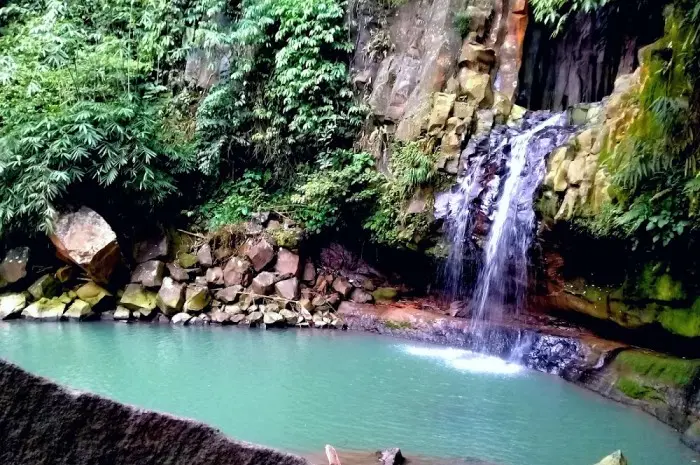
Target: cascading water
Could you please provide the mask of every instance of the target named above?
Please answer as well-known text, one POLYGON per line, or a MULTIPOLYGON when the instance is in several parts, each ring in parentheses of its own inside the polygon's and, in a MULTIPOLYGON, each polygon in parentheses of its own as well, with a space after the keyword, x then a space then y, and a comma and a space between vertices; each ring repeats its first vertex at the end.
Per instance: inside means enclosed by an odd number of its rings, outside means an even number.
POLYGON ((457 187, 447 200, 446 211, 446 235, 451 247, 445 270, 445 290, 452 299, 463 299, 471 293, 469 308, 463 307, 452 313, 461 316, 468 316, 477 351, 488 351, 493 345, 494 331, 488 330, 489 323, 501 321, 506 307, 517 313, 524 306, 528 281, 529 251, 535 228, 536 217, 533 206, 535 194, 545 175, 547 155, 566 142, 573 132, 572 128, 566 126, 566 114, 531 113, 518 128, 503 126, 494 129, 489 135, 470 142, 461 157, 465 162, 464 175, 460 177, 457 187), (470 258, 466 252, 474 250, 480 242, 482 252, 481 265, 473 288, 466 282, 464 270, 465 257, 470 258))

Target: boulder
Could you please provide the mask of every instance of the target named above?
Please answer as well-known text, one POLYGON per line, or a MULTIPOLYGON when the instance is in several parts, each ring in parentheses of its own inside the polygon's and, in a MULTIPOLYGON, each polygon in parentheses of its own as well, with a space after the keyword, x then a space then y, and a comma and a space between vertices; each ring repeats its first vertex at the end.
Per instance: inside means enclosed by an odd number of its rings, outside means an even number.
POLYGON ((282 324, 285 320, 279 313, 272 311, 268 311, 264 313, 263 322, 268 326, 276 326, 282 324))
POLYGON ((299 283, 297 278, 286 279, 275 284, 275 290, 277 295, 285 299, 290 300, 297 300, 299 297, 299 283))
POLYGON ((12 284, 19 281, 27 275, 27 266, 29 259, 29 247, 18 247, 8 251, 4 259, 0 265, 0 288, 4 284, 12 284))
POLYGON ((197 253, 197 259, 199 263, 202 267, 207 268, 213 266, 213 260, 211 248, 209 244, 205 244, 201 246, 197 253))
POLYGON ((223 271, 221 267, 213 267, 206 270, 206 279, 209 284, 213 286, 224 286, 224 275, 223 271))
POLYGON ((157 295, 156 304, 161 311, 166 315, 171 316, 181 312, 184 304, 186 284, 180 283, 168 277, 166 277, 157 295))
POLYGON ((165 267, 163 261, 153 260, 138 264, 131 276, 131 283, 141 284, 146 287, 152 288, 162 286, 165 267))
POLYGON ((191 285, 187 287, 185 295, 184 312, 201 312, 209 305, 211 298, 208 288, 196 285, 191 285))
POLYGON ((226 304, 234 303, 238 299, 244 288, 239 285, 233 285, 217 291, 215 295, 216 299, 226 304))
POLYGON ((55 298, 51 299, 46 298, 42 298, 31 304, 22 311, 22 316, 26 318, 45 321, 59 321, 64 313, 66 306, 66 304, 55 298))
POLYGON ((224 312, 232 315, 236 314, 245 313, 245 311, 238 305, 227 305, 222 308, 224 312))
POLYGON ((341 300, 341 296, 337 293, 332 293, 334 294, 331 294, 326 297, 326 304, 332 307, 337 307, 341 300))
POLYGON ((120 321, 127 322, 132 319, 132 312, 127 308, 123 306, 117 306, 117 307, 113 315, 113 319, 116 321, 120 321))
POLYGON ((462 68, 458 75, 458 79, 460 87, 460 94, 465 95, 478 106, 490 106, 491 102, 493 98, 491 90, 491 79, 489 74, 480 72, 466 68, 462 68))
POLYGON ((88 302, 78 299, 73 302, 68 308, 64 314, 64 317, 70 320, 77 320, 79 321, 89 319, 95 315, 92 310, 91 306, 88 302))
POLYGON ((55 276, 58 281, 63 284, 69 281, 74 278, 75 270, 74 266, 69 265, 61 267, 56 271, 55 276))
POLYGON ((272 273, 263 271, 256 276, 253 280, 251 287, 252 292, 259 295, 269 295, 273 290, 275 283, 275 275, 272 273))
POLYGON ((231 318, 232 314, 222 311, 214 311, 211 316, 211 320, 215 323, 223 325, 230 324, 231 322, 231 318))
POLYGON ((185 269, 181 267, 178 263, 172 262, 166 265, 169 274, 171 278, 177 281, 183 282, 189 280, 189 272, 185 269))
POLYGON ((9 294, 0 295, 0 320, 5 320, 17 318, 21 315, 22 311, 26 306, 26 294, 22 293, 13 293, 9 294))
POLYGON ((239 314, 235 314, 231 315, 230 320, 231 323, 236 325, 247 319, 247 315, 244 313, 237 313, 239 314))
MULTIPOLYGON (((247 324, 251 325, 255 325, 260 324, 263 320, 264 317, 262 312, 258 311, 254 311, 245 317, 245 320, 247 324)), ((232 320, 233 322, 233 317, 232 320)))
POLYGON ((474 42, 465 41, 461 49, 458 64, 461 66, 465 66, 472 70, 484 73, 489 73, 496 62, 496 54, 495 50, 474 42))
POLYGON ((312 262, 305 262, 304 268, 302 276, 302 280, 307 283, 314 283, 316 278, 316 268, 312 262))
POLYGON ((433 106, 429 117, 428 128, 429 134, 436 135, 442 130, 451 112, 456 99, 456 94, 438 93, 433 94, 433 106))
POLYGON ((171 322, 172 324, 179 325, 186 325, 192 318, 192 316, 187 313, 183 312, 179 313, 178 313, 172 317, 171 322))
POLYGON ((194 280, 194 284, 203 287, 208 287, 209 284, 206 278, 206 276, 196 276, 194 280))
POLYGON ((346 278, 342 277, 337 277, 332 284, 332 288, 341 295, 345 298, 349 297, 353 289, 352 285, 346 278))
POLYGON ((277 256, 277 260, 275 264, 275 271, 281 275, 285 275, 298 276, 301 270, 301 261, 299 255, 296 254, 284 248, 280 248, 277 256))
POLYGON ((232 286, 239 285, 244 287, 249 285, 253 274, 251 264, 245 259, 237 257, 232 257, 227 263, 223 271, 223 278, 225 286, 232 286))
POLYGON ((273 245, 265 239, 259 239, 258 241, 249 243, 246 248, 246 255, 250 260, 256 272, 260 272, 270 264, 274 258, 274 249, 273 245))
POLYGON ((405 460, 399 448, 391 448, 381 451, 377 452, 377 456, 378 460, 381 465, 399 465, 403 464, 405 460))
POLYGON ((198 263, 198 258, 196 255, 189 253, 180 253, 177 257, 177 264, 182 267, 186 269, 193 267, 198 263))
POLYGON ((92 279, 100 283, 107 283, 115 268, 121 260, 121 254, 116 235, 107 222, 96 212, 86 207, 82 207, 77 212, 60 215, 54 225, 54 233, 50 238, 57 250, 58 257, 67 262, 76 264, 85 270, 92 279))
POLYGON ((352 292, 349 299, 353 302, 362 304, 369 303, 373 302, 373 295, 364 290, 356 288, 352 292))
POLYGON ((375 301, 380 302, 389 302, 394 301, 398 297, 398 293, 397 289, 388 287, 379 288, 372 292, 372 295, 375 301))
POLYGON ((292 326, 297 325, 300 319, 299 314, 291 310, 287 309, 282 309, 278 314, 284 319, 286 324, 292 326))
POLYGON ((50 273, 42 276, 38 279, 27 289, 34 299, 38 300, 42 298, 51 298, 57 296, 60 290, 60 283, 50 273))
POLYGON ((59 297, 58 295, 57 299, 66 304, 69 304, 75 300, 77 296, 75 292, 73 291, 63 292, 59 297))
POLYGON ((105 289, 94 282, 90 281, 79 287, 76 291, 77 298, 86 302, 93 308, 102 307, 108 302, 113 295, 105 289))
POLYGON ((146 289, 139 284, 128 284, 118 304, 130 310, 139 311, 144 311, 149 313, 155 309, 157 305, 157 295, 156 293, 146 289))
POLYGON ((624 456, 621 451, 618 450, 612 454, 604 458, 599 462, 595 465, 627 465, 628 463, 627 459, 624 456))
POLYGON ((136 243, 134 247, 133 256, 136 263, 143 263, 152 260, 164 258, 168 256, 170 243, 168 236, 164 233, 163 235, 149 238, 149 239, 136 243))

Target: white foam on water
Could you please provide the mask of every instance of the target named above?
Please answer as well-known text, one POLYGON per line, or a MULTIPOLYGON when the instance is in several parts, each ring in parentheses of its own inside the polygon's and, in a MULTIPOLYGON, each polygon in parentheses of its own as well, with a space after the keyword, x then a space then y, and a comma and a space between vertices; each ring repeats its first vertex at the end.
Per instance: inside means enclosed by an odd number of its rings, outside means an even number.
POLYGON ((524 367, 514 363, 509 362, 494 356, 486 355, 462 349, 448 348, 418 347, 420 346, 403 346, 403 350, 408 354, 420 357, 437 359, 449 366, 457 370, 474 373, 500 375, 514 375, 524 371, 524 367))

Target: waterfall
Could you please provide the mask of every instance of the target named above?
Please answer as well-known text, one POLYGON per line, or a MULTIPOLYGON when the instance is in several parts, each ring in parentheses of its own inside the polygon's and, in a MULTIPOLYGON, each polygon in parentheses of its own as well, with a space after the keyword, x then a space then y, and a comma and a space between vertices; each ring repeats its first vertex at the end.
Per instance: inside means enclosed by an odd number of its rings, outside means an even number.
POLYGON ((555 114, 539 112, 530 114, 518 128, 503 126, 496 128, 489 134, 470 143, 461 155, 465 163, 464 172, 447 201, 446 238, 450 244, 450 252, 445 267, 445 291, 453 299, 461 300, 470 295, 468 307, 464 304, 452 314, 471 317, 470 327, 478 350, 487 351, 495 331, 486 331, 488 323, 501 321, 506 308, 516 313, 524 307, 528 285, 529 263, 528 256, 536 225, 536 218, 533 205, 536 192, 545 176, 547 156, 557 147, 565 143, 572 134, 572 128, 566 126, 567 119, 564 113, 555 114), (480 249, 476 258, 481 263, 472 288, 465 278, 464 263, 474 259, 474 249, 480 249))

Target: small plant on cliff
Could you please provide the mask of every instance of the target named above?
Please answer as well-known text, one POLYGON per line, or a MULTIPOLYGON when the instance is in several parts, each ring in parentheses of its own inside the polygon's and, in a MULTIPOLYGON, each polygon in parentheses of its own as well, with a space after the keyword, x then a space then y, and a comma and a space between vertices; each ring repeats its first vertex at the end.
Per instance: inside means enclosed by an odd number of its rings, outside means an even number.
POLYGON ((536 20, 554 27, 555 34, 559 33, 570 15, 574 14, 580 11, 589 12, 599 8, 613 1, 614 0, 530 0, 530 4, 532 8, 536 20))
POLYGON ((465 9, 457 12, 454 17, 453 22, 455 28, 458 32, 462 38, 466 38, 470 31, 471 20, 471 16, 468 11, 465 9))

